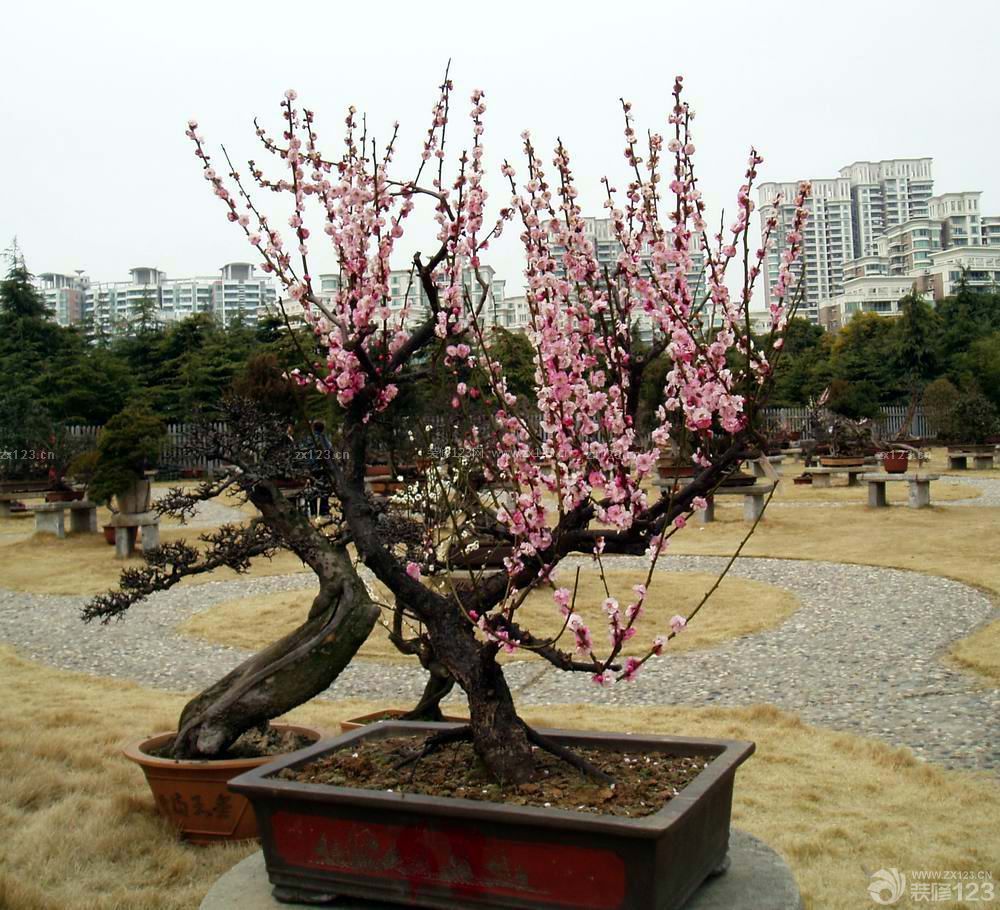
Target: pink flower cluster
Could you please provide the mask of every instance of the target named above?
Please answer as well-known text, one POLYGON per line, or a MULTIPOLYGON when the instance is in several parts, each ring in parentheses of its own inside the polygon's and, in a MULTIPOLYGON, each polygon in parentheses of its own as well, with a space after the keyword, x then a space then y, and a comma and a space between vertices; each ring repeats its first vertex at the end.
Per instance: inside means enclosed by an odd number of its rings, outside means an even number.
MULTIPOLYGON (((215 171, 193 120, 187 129, 212 189, 292 300, 300 303, 325 357, 296 378, 334 396, 345 409, 364 401, 365 418, 392 402, 416 337, 408 328, 410 293, 401 308, 391 306, 390 269, 409 217, 422 197, 432 204, 439 250, 426 261, 416 254, 412 276, 432 307, 422 334, 440 338, 445 369, 456 375, 452 405, 458 411, 485 399, 494 409, 496 452, 486 477, 515 490, 496 516, 516 544, 506 566, 511 578, 523 570, 526 559, 546 555, 562 518, 584 509, 613 533, 629 532, 650 506, 643 486, 678 426, 696 440, 696 458, 706 465, 708 444, 717 435, 738 433, 746 424, 744 390, 767 379, 772 367, 749 333, 746 315, 777 219, 767 220, 763 247, 749 254, 751 194, 762 158, 752 149, 731 224, 711 237, 694 166, 693 116, 677 76, 665 134, 650 131, 640 145, 630 104, 623 103, 627 181, 623 195, 605 178, 606 206, 620 251, 612 269, 603 266, 588 235, 569 152, 560 141, 547 167, 527 131, 522 136, 526 167, 522 180, 507 161, 500 170, 511 186, 511 200, 487 226, 487 193, 484 187, 484 93, 471 93, 471 145, 454 160, 454 173, 447 177, 445 148, 452 84, 446 76, 433 108, 415 176, 402 180, 391 177, 397 133, 379 150, 353 107, 347 112, 343 153, 333 161, 320 154, 313 112, 299 107, 291 90, 281 103, 283 129, 276 139, 258 126, 259 140, 285 167, 284 177, 272 181, 251 161, 250 170, 256 185, 290 199, 289 244, 254 203, 231 163, 228 182, 215 171), (515 212, 520 216, 537 401, 543 438, 536 439, 495 357, 480 317, 487 289, 463 283, 470 268, 479 282, 480 257, 515 212), (632 331, 640 320, 649 326, 669 364, 650 445, 641 446, 635 422, 637 352, 632 331), (309 202, 339 262, 339 285, 332 293, 317 294, 310 273, 309 202), (698 247, 704 255, 704 290, 700 295, 690 280, 698 247), (478 366, 486 384, 478 387, 468 376, 478 366), (742 290, 733 295, 728 284, 736 271, 742 290)), ((648 596, 644 583, 624 608, 610 595, 602 603, 609 643, 605 657, 595 657, 594 636, 564 587, 553 595, 577 657, 593 664, 596 683, 631 680, 687 623, 675 615, 669 634, 656 635, 645 656, 614 663, 635 633, 648 596)), ((772 350, 780 349, 797 262, 801 256, 809 186, 801 185, 772 303, 772 350)), ((508 626, 523 596, 512 588, 491 614, 470 616, 486 637, 510 651, 519 646, 508 626)), ((651 569, 671 534, 686 524, 682 514, 648 541, 651 569)), ((404 569, 413 581, 421 578, 421 566, 411 562, 404 569)), ((600 563, 604 540, 597 539, 593 557, 600 563)), ((548 578, 555 565, 544 565, 539 575, 548 578)))

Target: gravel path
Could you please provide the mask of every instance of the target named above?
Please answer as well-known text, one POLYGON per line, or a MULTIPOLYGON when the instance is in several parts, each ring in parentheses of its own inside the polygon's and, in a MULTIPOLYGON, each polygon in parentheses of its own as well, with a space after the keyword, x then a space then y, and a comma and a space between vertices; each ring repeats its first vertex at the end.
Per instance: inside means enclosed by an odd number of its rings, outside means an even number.
MULTIPOLYGON (((841 564, 743 558, 733 567, 732 574, 781 586, 797 595, 803 606, 778 628, 741 638, 713 649, 667 656, 649 663, 638 681, 601 689, 581 675, 564 673, 533 661, 509 665, 507 675, 521 702, 531 704, 590 702, 634 706, 772 703, 818 725, 847 730, 912 748, 919 756, 954 767, 1000 770, 997 719, 1000 715, 1000 690, 987 688, 941 662, 943 650, 984 622, 1000 615, 985 594, 951 580, 899 570, 841 564)), ((82 624, 77 615, 86 598, 0 591, 0 639, 14 644, 28 658, 64 668, 126 679, 169 690, 189 691, 210 684, 247 656, 247 652, 179 636, 174 628, 187 617, 228 599, 303 588, 304 604, 312 585, 312 576, 303 574, 208 583, 160 593, 136 608, 128 619, 106 626, 82 624)), ((376 673, 369 661, 356 661, 341 676, 327 697, 362 697, 410 704, 423 688, 423 671, 405 664, 380 664, 376 673)), ((716 557, 676 557, 660 562, 667 570, 718 571, 725 561, 716 557)), ((625 567, 632 557, 616 557, 606 561, 625 567)))

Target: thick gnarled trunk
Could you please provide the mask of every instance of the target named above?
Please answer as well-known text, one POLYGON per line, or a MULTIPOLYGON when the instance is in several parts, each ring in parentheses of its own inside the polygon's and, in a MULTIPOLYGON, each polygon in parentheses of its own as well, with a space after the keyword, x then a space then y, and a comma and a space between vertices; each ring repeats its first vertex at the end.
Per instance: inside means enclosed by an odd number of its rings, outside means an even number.
POLYGON ((323 591, 317 596, 308 620, 292 633, 252 657, 191 701, 182 712, 178 734, 171 746, 171 757, 188 759, 211 758, 219 755, 245 731, 283 714, 326 690, 344 669, 367 638, 379 614, 379 608, 370 599, 362 583, 346 580, 337 592, 323 591))

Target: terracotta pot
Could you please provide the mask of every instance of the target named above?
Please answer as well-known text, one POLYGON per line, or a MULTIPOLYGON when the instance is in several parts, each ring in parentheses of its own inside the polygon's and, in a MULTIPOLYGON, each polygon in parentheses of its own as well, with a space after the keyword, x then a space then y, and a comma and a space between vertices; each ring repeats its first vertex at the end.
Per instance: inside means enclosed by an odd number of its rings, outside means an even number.
MULTIPOLYGON (((383 711, 374 712, 354 718, 348 719, 340 722, 341 732, 346 733, 374 723, 379 723, 387 721, 399 721, 407 711, 399 709, 388 709, 383 711)), ((444 721, 466 724, 470 723, 469 719, 444 715, 444 721)))
POLYGON ((825 455, 820 457, 820 464, 824 467, 860 467, 865 464, 865 455, 849 456, 833 456, 825 455))
POLYGON ((114 546, 116 542, 116 528, 112 525, 103 525, 103 535, 107 544, 114 546))
MULTIPOLYGON (((272 761, 279 756, 215 761, 188 761, 159 758, 147 753, 165 744, 176 733, 167 731, 129 746, 123 750, 125 757, 141 766, 160 812, 178 828, 183 838, 191 843, 202 844, 252 839, 259 837, 253 809, 244 797, 229 791, 227 782, 234 777, 272 761)), ((316 729, 293 725, 273 724, 274 729, 299 733, 318 741, 323 734, 316 729)))
POLYGON ((905 451, 893 451, 891 452, 886 452, 882 460, 882 467, 886 473, 895 474, 901 474, 906 473, 908 466, 909 453, 905 451))
POLYGON ((350 748, 362 738, 435 733, 452 728, 446 724, 389 722, 367 726, 245 773, 231 782, 231 789, 250 798, 259 819, 267 873, 279 901, 315 903, 320 894, 431 908, 520 908, 526 910, 606 910, 610 908, 650 908, 679 910, 707 877, 724 863, 728 847, 733 789, 737 769, 754 751, 753 743, 698 738, 539 730, 562 746, 714 756, 706 768, 676 797, 650 816, 632 818, 566 810, 297 782, 275 776, 284 768, 301 767, 339 748, 350 748))

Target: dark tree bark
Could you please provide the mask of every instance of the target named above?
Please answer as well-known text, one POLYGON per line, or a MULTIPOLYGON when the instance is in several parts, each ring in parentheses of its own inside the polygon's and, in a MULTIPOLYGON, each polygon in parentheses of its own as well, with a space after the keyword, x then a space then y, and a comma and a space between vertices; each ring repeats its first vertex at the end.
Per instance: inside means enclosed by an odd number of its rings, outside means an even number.
POLYGON ((217 757, 246 730, 283 714, 326 690, 340 674, 369 635, 379 614, 379 608, 371 601, 363 584, 345 571, 343 579, 328 584, 315 598, 307 620, 296 630, 251 658, 192 700, 184 709, 180 718, 178 735, 171 744, 170 753, 175 758, 195 759, 217 757))
POLYGON ((253 657, 186 705, 170 752, 177 758, 211 757, 222 753, 242 732, 294 708, 328 688, 366 640, 379 616, 379 608, 371 599, 345 548, 332 542, 287 500, 271 480, 261 479, 247 493, 264 520, 317 575, 321 586, 305 621, 298 629, 253 657))

